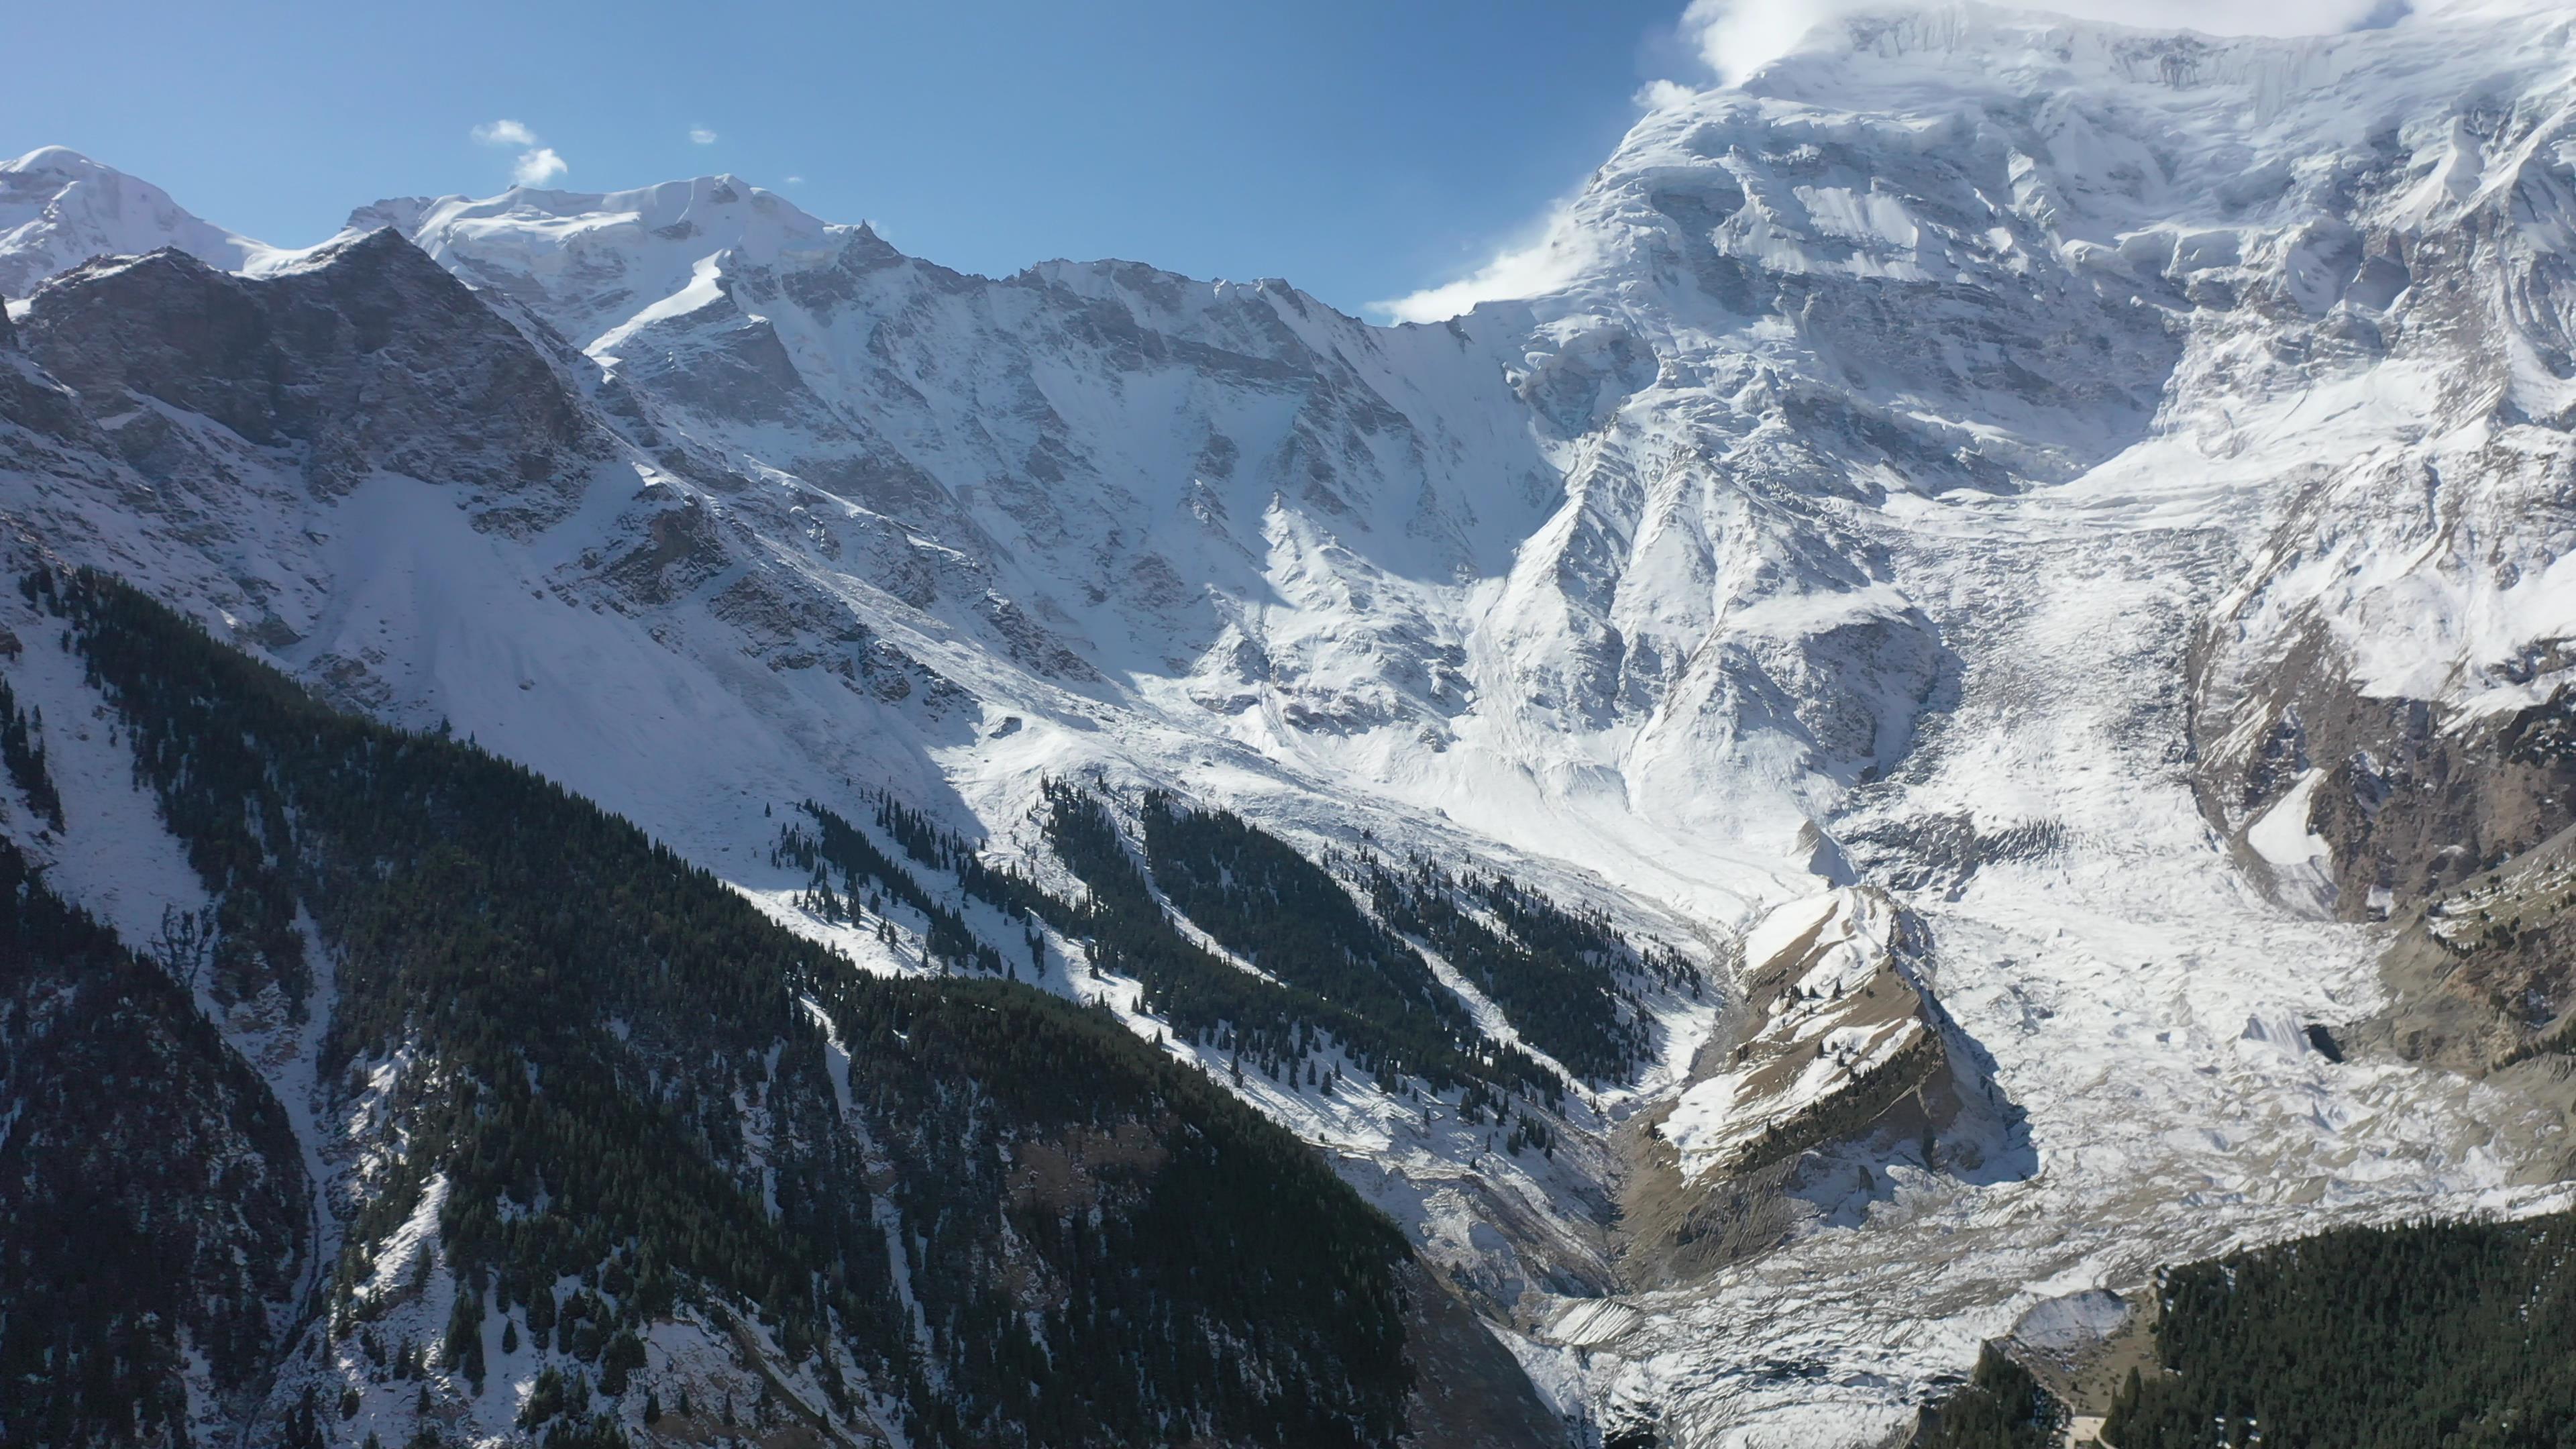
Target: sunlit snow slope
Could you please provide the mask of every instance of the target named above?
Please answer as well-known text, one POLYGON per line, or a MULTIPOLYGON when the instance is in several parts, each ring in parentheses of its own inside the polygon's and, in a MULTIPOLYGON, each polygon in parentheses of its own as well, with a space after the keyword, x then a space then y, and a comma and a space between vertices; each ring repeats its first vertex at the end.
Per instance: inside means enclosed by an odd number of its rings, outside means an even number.
POLYGON ((232 234, 189 214, 162 190, 62 147, 43 147, 0 165, 0 296, 21 298, 45 277, 98 255, 145 252, 169 245, 223 269, 262 267, 280 255, 277 250, 232 234))

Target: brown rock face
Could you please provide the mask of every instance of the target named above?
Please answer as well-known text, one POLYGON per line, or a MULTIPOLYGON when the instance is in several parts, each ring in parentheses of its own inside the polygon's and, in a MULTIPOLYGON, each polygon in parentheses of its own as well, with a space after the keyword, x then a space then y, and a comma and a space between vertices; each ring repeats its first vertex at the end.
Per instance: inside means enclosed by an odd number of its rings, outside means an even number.
POLYGON ((2568 1012, 2576 1005, 2576 827, 2490 870, 2481 872, 2409 916, 2384 959, 2384 972, 2399 1001, 2388 1013, 2364 1027, 2365 1039, 2408 1058, 2477 1073, 2576 1053, 2576 1032, 2568 1012))
MULTIPOLYGON (((2202 803, 2214 824, 2239 835, 2311 770, 2323 772, 2311 793, 2306 828, 2331 847, 2332 912, 2343 919, 2399 918, 2513 856, 2530 850, 2576 821, 2576 686, 2562 686, 2538 705, 2469 719, 2428 701, 2366 697, 2351 683, 2330 647, 2313 632, 2253 689, 2231 699, 2217 698, 2204 678, 2195 723, 2202 803)), ((2506 677, 2527 680, 2563 667, 2555 648, 2518 663, 2506 677)))
POLYGON ((610 455, 610 441, 584 414, 570 386, 528 339, 412 244, 388 229, 344 242, 297 270, 266 279, 221 273, 176 250, 90 263, 45 286, 21 328, 21 342, 35 360, 102 414, 122 395, 205 416, 255 445, 301 451, 307 482, 325 497, 345 492, 378 470, 508 494, 553 513, 570 507, 594 463, 610 455))
MULTIPOLYGON (((2518 1062, 2563 1058, 2576 1039, 2564 1026, 2576 998, 2576 913, 2569 913, 2568 873, 2576 857, 2576 685, 2562 684, 2522 708, 2472 713, 2423 700, 2366 696, 2320 628, 2312 628, 2277 664, 2232 693, 2211 683, 2218 671, 2203 667, 2194 730, 2201 802, 2212 823, 2242 845, 2249 827, 2310 779, 2303 828, 2329 848, 2324 887, 2303 902, 2346 920, 2389 920, 2398 928, 2382 962, 2393 1005, 2348 1033, 2354 1046, 2481 1075, 2518 1062)), ((2524 687, 2569 667, 2576 650, 2561 641, 2534 647, 2502 669, 2498 683, 2524 687)), ((2239 853, 2259 878, 2269 876, 2286 900, 2303 890, 2248 847, 2239 853)), ((2576 1094, 2535 1080, 2534 1099, 2576 1105, 2576 1094)))
POLYGON ((1738 1029, 1712 1039, 1692 1066, 1693 1082, 1728 1078, 1731 1119, 1747 1124, 1729 1134, 1714 1161, 1689 1162, 1672 1135, 1672 1103, 1642 1116, 1621 1138, 1634 1169, 1623 1190, 1619 1233, 1623 1274, 1638 1283, 1687 1282, 1776 1245, 1819 1211, 1809 1189, 1844 1166, 1828 1159, 1857 1154, 1865 1172, 1896 1159, 1955 1167, 1983 1165, 1970 1143, 1940 1144, 1965 1109, 1960 1075, 1977 1065, 1954 1057, 1946 1016, 1905 964, 1922 950, 1910 920, 1884 895, 1866 888, 1853 893, 1849 907, 1824 914, 1743 970, 1745 998, 1738 1029), (1834 1064, 1820 1089, 1813 1078, 1819 1062, 1834 1064))

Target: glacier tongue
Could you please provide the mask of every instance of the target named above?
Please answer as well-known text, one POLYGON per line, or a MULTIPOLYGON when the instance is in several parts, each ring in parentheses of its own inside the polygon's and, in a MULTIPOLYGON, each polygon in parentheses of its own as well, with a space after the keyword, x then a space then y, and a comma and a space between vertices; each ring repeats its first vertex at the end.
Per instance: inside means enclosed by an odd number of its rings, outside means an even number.
POLYGON ((2571 1200, 2553 1174, 2564 1126, 2504 1090, 2391 1062, 2332 1063, 2301 1036, 2302 1023, 2357 1020, 2382 1004, 2369 929, 2306 919, 2270 903, 2226 855, 2195 799, 2178 681, 2196 628, 2232 557, 2231 499, 2177 469, 2160 488, 2102 479, 1910 516, 1893 549, 1898 577, 1953 592, 1948 639, 1962 656, 1961 698, 1886 782, 1864 789, 1838 826, 1872 871, 1920 870, 1935 855, 1947 873, 1909 898, 1930 941, 1929 985, 2022 1120, 1997 1137, 1939 1142, 1935 1170, 1900 1160, 1863 1179, 1853 1163, 1815 1177, 1815 1227, 1764 1257, 1627 1301, 1644 1312, 1622 1335, 1584 1345, 1596 1398, 1658 1409, 1681 1442, 1756 1445, 1868 1441, 1909 1421, 1911 1396, 1933 1375, 1958 1372, 2033 1305, 2086 1288, 2137 1289, 2162 1265, 2355 1219, 2554 1208, 2571 1200))
MULTIPOLYGON (((2144 1283, 2157 1264, 2344 1221, 2548 1205, 2563 1126, 2495 1086, 2384 1060, 2327 1061, 2301 1034, 2384 1006, 2363 900, 2411 898, 2448 865, 2379 810, 2402 753, 2555 700, 2576 655, 2567 482, 2576 471, 2576 23, 2545 7, 2452 4, 2383 30, 2309 41, 2212 41, 1960 5, 1861 16, 1746 80, 1649 113, 1573 206, 1559 286, 1436 324, 1370 328, 1279 282, 1204 283, 1128 263, 1049 263, 1000 280, 953 273, 728 176, 599 195, 549 191, 378 202, 324 249, 285 254, 221 233, 136 181, 55 149, 0 167, 0 283, 22 336, 0 335, 0 498, 47 547, 133 575, 346 701, 422 726, 442 720, 628 814, 809 930, 760 860, 766 803, 879 783, 1019 851, 1042 775, 1173 786, 1314 844, 1498 861, 1633 928, 1760 970, 1823 919, 1904 966, 1963 1104, 1921 1141, 1825 1144, 1782 1189, 1779 1240, 1679 1275, 1626 1261, 1605 1207, 1639 1174, 1638 1130, 1655 1117, 1696 1174, 1744 1140, 1724 1012, 1664 1000, 1665 1061, 1568 1111, 1581 1140, 1531 1169, 1356 1092, 1328 1103, 1252 1088, 1476 1291, 1558 1404, 1705 1444, 1870 1443, 2042 1299, 2144 1283), (330 296, 358 337, 357 267, 437 299, 376 228, 398 230, 493 308, 449 317, 448 377, 508 379, 533 444, 517 453, 420 402, 362 428, 217 405, 108 366, 72 315, 115 285, 330 296), (73 269, 93 254, 164 248, 267 281, 210 280, 172 260, 73 269)), ((2465 869, 2530 820, 2494 803, 2500 772, 2453 784, 2494 824, 2465 869)), ((1823 1031, 1865 1069, 1890 1024, 1823 1031)))

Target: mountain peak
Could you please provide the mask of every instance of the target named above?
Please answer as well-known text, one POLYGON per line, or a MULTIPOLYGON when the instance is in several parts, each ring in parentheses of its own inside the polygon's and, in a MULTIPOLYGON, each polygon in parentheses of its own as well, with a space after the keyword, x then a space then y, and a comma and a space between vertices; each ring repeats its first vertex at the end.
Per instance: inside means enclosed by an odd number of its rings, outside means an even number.
POLYGON ((650 231, 690 222, 710 230, 731 226, 746 230, 767 229, 787 236, 820 238, 830 227, 781 196, 726 172, 607 192, 584 192, 516 185, 492 197, 443 196, 425 204, 424 218, 551 218, 600 226, 628 222, 650 231))
POLYGON ((452 196, 380 202, 353 215, 352 224, 394 224, 434 256, 445 259, 452 243, 468 239, 485 246, 501 244, 530 255, 603 250, 636 255, 665 252, 694 258, 731 249, 748 262, 769 263, 786 254, 817 254, 834 250, 856 233, 854 228, 824 223, 776 194, 725 173, 664 182, 634 189, 598 193, 515 187, 489 197, 452 196))
POLYGON ((36 148, 12 160, 0 163, 0 174, 42 174, 85 176, 118 173, 78 151, 58 145, 49 145, 36 148))
POLYGON ((43 146, 0 165, 0 295, 27 295, 43 280, 93 257, 138 254, 172 246, 221 270, 240 271, 262 263, 275 249, 217 227, 192 214, 159 188, 64 146, 43 146))

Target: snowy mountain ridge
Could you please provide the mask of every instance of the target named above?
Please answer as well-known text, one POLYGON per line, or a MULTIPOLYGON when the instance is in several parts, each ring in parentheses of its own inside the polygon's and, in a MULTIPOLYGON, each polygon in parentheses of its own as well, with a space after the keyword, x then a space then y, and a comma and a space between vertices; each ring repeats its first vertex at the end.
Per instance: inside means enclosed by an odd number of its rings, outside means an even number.
POLYGON ((279 254, 275 248, 226 232, 188 213, 161 190, 60 146, 47 146, 0 164, 0 296, 22 298, 45 278, 94 256, 136 254, 172 245, 214 266, 230 270, 258 270, 279 254))
POLYGON ((1856 17, 1748 79, 1648 113, 1561 224, 1561 286, 1433 325, 1371 328, 1281 283, 1202 283, 1128 263, 1049 263, 1001 280, 952 273, 727 176, 625 191, 380 202, 293 266, 59 150, 10 163, 0 277, 21 336, 0 484, 15 522, 62 556, 117 567, 345 701, 414 725, 442 720, 643 823, 797 924, 900 970, 918 962, 803 915, 758 860, 766 804, 879 781, 1044 873, 1030 821, 1041 776, 1167 787, 1239 810, 1304 845, 1497 862, 1729 970, 1725 1009, 1659 997, 1662 1062, 1567 1113, 1577 1144, 1545 1169, 1411 1136, 1399 1110, 1254 1090, 1466 1283, 1557 1405, 1699 1443, 1870 1442, 2036 1303, 2076 1290, 2136 1288, 2158 1263, 2342 1221, 2557 1202, 2565 1123, 2514 1084, 2316 1051, 2304 1028, 2364 1023, 2388 1008, 2371 927, 2567 824, 2558 766, 2514 751, 2567 710, 2576 585, 2566 563, 2576 390, 2576 28, 2550 7, 2457 5, 2333 39, 2212 41, 1962 6, 1856 17), (361 276, 452 322, 431 372, 559 386, 565 414, 514 417, 498 460, 476 460, 435 394, 367 433, 175 392, 79 318, 124 315, 119 289, 303 287, 362 318, 361 276), (1953 1100, 1927 1131, 1820 1145, 1721 1230, 1705 1216, 1748 1125, 1787 1118, 1737 1094, 1830 1038, 1850 1046, 1852 1081, 1914 1041, 1940 1042, 1953 1100), (84 259, 166 245, 252 282, 84 259), (1832 972, 1760 978, 1832 946, 1832 972), (69 387, 79 419, 30 426, 69 387))

